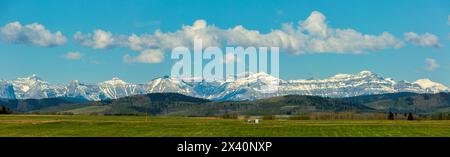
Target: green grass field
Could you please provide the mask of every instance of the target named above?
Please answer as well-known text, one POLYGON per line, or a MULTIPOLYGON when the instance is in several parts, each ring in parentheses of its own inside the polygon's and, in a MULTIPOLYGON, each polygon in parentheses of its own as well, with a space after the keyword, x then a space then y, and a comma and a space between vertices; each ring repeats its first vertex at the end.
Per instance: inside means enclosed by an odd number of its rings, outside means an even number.
POLYGON ((2 115, 0 118, 0 136, 4 137, 8 137, 12 136, 17 137, 256 137, 367 137, 450 137, 450 121, 410 121, 398 120, 394 121, 380 120, 337 120, 333 121, 319 120, 269 120, 263 121, 259 124, 252 124, 248 123, 243 120, 234 120, 211 118, 166 117, 151 117, 147 119, 145 116, 84 116, 78 115, 74 116, 64 115, 57 116, 29 115, 2 115))

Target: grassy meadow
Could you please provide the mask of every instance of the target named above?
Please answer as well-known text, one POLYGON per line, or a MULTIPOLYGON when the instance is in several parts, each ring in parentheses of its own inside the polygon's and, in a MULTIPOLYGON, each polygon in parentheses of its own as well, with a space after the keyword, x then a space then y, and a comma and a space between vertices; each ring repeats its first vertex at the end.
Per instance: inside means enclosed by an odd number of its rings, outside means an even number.
POLYGON ((157 117, 135 116, 104 116, 82 115, 0 115, 0 136, 3 137, 450 137, 450 121, 446 120, 417 120, 413 121, 399 120, 387 121, 389 120, 264 120, 258 124, 247 123, 245 120, 237 119, 206 118, 186 117, 157 117))

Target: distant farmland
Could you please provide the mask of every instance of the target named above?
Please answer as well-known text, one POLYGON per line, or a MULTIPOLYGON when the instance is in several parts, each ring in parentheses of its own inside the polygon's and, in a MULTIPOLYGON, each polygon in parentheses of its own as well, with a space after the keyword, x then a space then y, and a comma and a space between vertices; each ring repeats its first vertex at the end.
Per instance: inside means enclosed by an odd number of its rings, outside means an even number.
POLYGON ((450 121, 446 120, 423 121, 415 120, 417 121, 396 120, 392 121, 384 120, 264 120, 259 124, 248 123, 244 120, 234 119, 208 118, 178 117, 157 117, 135 116, 86 116, 78 115, 74 116, 64 115, 2 115, 0 118, 0 136, 6 137, 10 136, 27 137, 134 137, 364 137, 450 137, 450 121))

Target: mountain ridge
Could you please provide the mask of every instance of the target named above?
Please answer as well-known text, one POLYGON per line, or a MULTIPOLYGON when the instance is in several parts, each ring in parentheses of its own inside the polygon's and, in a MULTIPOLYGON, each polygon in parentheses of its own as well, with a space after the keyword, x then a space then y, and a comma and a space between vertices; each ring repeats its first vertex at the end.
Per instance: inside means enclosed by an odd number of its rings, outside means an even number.
POLYGON ((308 95, 328 97, 349 97, 363 95, 406 92, 419 93, 430 93, 449 92, 450 89, 444 85, 427 79, 420 79, 414 82, 402 81, 395 81, 394 79, 382 77, 377 74, 370 71, 365 70, 355 74, 337 74, 328 78, 322 79, 309 79, 283 80, 265 73, 248 73, 243 77, 234 81, 223 81, 207 82, 203 80, 196 82, 189 82, 189 78, 180 80, 169 76, 158 77, 144 84, 129 83, 117 77, 98 83, 84 83, 77 80, 70 81, 68 84, 55 84, 47 82, 36 75, 10 80, 0 80, 0 98, 13 99, 36 99, 60 97, 81 97, 91 101, 95 101, 120 98, 135 95, 151 93, 178 93, 190 96, 208 99, 218 101, 232 101, 253 100, 277 96, 290 95, 308 95), (274 93, 269 93, 264 91, 264 87, 269 87, 272 89, 276 89, 274 93))

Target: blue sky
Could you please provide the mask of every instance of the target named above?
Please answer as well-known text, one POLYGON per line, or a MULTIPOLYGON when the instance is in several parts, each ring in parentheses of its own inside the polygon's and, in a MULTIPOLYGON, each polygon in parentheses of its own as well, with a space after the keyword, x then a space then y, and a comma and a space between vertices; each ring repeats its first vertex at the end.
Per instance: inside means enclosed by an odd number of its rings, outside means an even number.
POLYGON ((170 58, 168 50, 162 50, 165 59, 157 63, 141 62, 126 63, 123 59, 125 55, 138 56, 142 51, 123 46, 108 46, 100 48, 72 39, 77 32, 81 32, 89 40, 88 34, 100 29, 113 35, 152 34, 158 29, 165 33, 181 30, 183 26, 192 26, 196 20, 203 19, 207 24, 224 30, 240 25, 249 30, 257 30, 263 35, 282 28, 283 23, 292 23, 296 29, 299 21, 306 21, 315 10, 326 18, 325 23, 331 29, 351 29, 364 35, 380 36, 385 31, 402 43, 398 48, 393 44, 383 47, 385 41, 380 41, 378 49, 361 48, 362 52, 345 49, 339 52, 332 48, 323 52, 314 48, 302 49, 305 53, 297 54, 282 52, 280 56, 280 77, 284 79, 317 78, 329 77, 337 73, 356 73, 363 70, 370 70, 381 75, 401 80, 413 81, 422 78, 427 78, 450 86, 450 6, 450 0, 436 0, 432 1, 422 0, 395 1, 385 0, 374 1, 358 0, 334 1, 302 1, 298 0, 272 1, 250 0, 202 0, 194 1, 170 0, 158 1, 82 0, 42 0, 38 1, 24 0, 1 0, 0 5, 0 28, 14 22, 19 22, 23 27, 35 23, 42 25, 53 35, 59 30, 66 39, 65 43, 56 39, 44 43, 29 41, 36 38, 14 39, 4 37, 0 42, 0 79, 10 79, 36 74, 48 81, 63 83, 76 79, 87 82, 96 82, 108 80, 115 76, 129 82, 144 83, 156 77, 168 75, 174 63, 170 58), (78 52, 81 56, 66 57, 68 52, 78 52), (417 35, 406 39, 406 32, 411 32, 417 35), (438 39, 437 41, 429 37, 426 33, 438 39))

